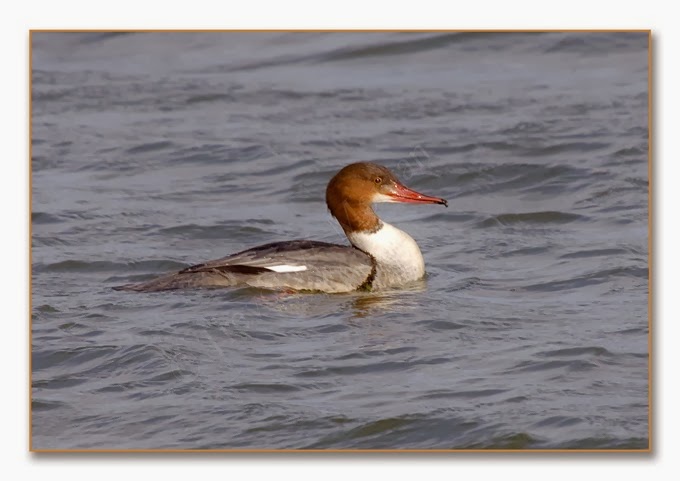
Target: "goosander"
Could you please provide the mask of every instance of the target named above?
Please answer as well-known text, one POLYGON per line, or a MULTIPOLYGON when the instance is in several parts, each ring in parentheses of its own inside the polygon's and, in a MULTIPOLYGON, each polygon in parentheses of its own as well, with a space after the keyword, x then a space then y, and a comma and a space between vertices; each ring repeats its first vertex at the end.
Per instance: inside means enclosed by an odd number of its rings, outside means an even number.
POLYGON ((370 162, 360 162, 345 166, 330 181, 326 190, 326 202, 332 216, 339 222, 351 245, 347 246, 309 240, 297 240, 271 243, 246 250, 215 260, 192 266, 147 282, 113 287, 117 290, 147 292, 191 288, 216 288, 236 286, 248 286, 260 288, 335 293, 396 287, 421 279, 425 273, 424 260, 418 245, 410 235, 379 219, 371 207, 372 203, 389 202, 448 205, 445 199, 424 195, 406 187, 385 167, 370 162))

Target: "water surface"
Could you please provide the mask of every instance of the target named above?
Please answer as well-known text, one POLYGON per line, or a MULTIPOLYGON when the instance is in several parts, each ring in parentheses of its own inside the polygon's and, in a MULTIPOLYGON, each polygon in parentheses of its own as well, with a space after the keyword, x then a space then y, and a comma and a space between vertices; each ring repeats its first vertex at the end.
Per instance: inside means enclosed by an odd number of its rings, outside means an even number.
POLYGON ((648 292, 647 35, 643 33, 276 33, 32 34, 32 439, 34 449, 73 448, 646 448, 648 444, 648 292), (340 167, 362 159, 388 165, 410 188, 449 199, 449 207, 380 205, 377 213, 416 238, 429 270, 426 280, 401 290, 337 295, 280 293, 251 289, 134 294, 110 290, 112 286, 145 279, 262 243, 297 238, 347 242, 323 204, 325 184, 340 167))

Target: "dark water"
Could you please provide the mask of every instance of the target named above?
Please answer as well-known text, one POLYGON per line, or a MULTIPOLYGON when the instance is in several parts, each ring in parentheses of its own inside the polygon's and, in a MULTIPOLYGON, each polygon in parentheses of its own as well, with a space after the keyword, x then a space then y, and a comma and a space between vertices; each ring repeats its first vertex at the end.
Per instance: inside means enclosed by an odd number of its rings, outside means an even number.
POLYGON ((227 33, 125 34, 33 34, 32 115, 32 321, 33 448, 646 448, 648 443, 647 84, 647 35, 643 33, 498 34, 484 33, 227 33), (449 199, 450 207, 380 205, 378 214, 411 234, 421 246, 429 273, 424 283, 407 290, 343 295, 290 295, 251 289, 138 294, 111 291, 111 286, 144 279, 262 243, 297 238, 346 242, 322 202, 326 182, 341 166, 361 159, 388 165, 412 189, 449 199))

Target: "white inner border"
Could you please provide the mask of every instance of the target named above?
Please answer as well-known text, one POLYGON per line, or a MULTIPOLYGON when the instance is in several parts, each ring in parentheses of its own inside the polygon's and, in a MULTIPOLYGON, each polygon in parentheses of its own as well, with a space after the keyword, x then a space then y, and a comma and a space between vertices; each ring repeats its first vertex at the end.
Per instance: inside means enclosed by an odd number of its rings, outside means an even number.
POLYGON ((210 476, 214 479, 235 476, 251 479, 317 479, 320 475, 345 479, 427 479, 434 475, 468 479, 478 478, 535 480, 612 478, 617 480, 637 479, 670 479, 679 466, 678 437, 674 427, 680 426, 676 377, 671 374, 680 363, 675 345, 680 337, 674 273, 679 267, 677 242, 678 168, 677 115, 671 116, 680 107, 678 65, 680 31, 673 2, 649 1, 574 0, 569 2, 522 1, 446 2, 347 1, 330 3, 316 1, 202 2, 145 2, 124 0, 94 4, 90 1, 36 1, 14 4, 3 11, 1 32, 3 53, 2 98, 3 163, 2 216, 5 226, 2 240, 5 259, 2 292, 8 306, 4 317, 2 359, 5 370, 2 404, 4 470, 17 479, 83 480, 158 477, 165 481, 210 476), (36 28, 299 28, 569 28, 651 28, 654 33, 654 109, 655 223, 654 332, 655 361, 654 382, 654 455, 475 455, 453 454, 429 455, 299 455, 239 456, 235 455, 115 456, 30 456, 28 452, 28 332, 27 266, 28 172, 27 167, 28 29, 36 28))

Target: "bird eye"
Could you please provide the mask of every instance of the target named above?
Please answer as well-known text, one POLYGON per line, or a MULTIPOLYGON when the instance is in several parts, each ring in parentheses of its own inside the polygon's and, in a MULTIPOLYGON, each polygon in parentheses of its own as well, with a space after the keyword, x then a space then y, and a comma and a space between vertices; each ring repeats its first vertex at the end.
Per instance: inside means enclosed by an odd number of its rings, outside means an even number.
POLYGON ((382 182, 382 178, 380 177, 376 177, 374 180, 375 183, 377 184, 381 184, 382 182))

